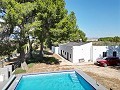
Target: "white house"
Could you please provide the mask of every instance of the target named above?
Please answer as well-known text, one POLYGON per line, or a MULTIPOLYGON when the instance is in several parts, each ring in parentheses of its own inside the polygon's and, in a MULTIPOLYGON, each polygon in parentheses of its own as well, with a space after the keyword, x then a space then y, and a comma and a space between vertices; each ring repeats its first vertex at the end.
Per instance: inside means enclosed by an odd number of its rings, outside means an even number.
POLYGON ((113 57, 111 56, 119 57, 120 59, 120 46, 92 46, 92 49, 91 54, 92 52, 91 57, 91 61, 92 59, 95 63, 96 59, 104 57, 113 57))
POLYGON ((93 62, 97 61, 95 60, 99 58, 107 57, 111 56, 120 57, 120 46, 94 46, 93 47, 92 42, 85 43, 83 42, 75 43, 77 42, 70 42, 66 44, 60 44, 59 47, 52 47, 52 51, 55 52, 55 53, 60 55, 70 61, 74 63, 85 62, 89 62, 89 61, 93 62))
POLYGON ((63 44, 59 45, 59 54, 68 60, 74 63, 78 63, 82 61, 88 62, 90 60, 90 56, 91 52, 92 43, 85 43, 81 42, 79 43, 73 42, 69 42, 71 43, 63 44))

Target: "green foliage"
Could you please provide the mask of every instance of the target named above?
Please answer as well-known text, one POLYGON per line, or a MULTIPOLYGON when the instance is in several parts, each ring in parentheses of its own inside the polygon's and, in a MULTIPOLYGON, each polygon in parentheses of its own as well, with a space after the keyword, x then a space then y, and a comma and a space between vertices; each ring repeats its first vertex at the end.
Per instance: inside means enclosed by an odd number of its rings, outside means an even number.
POLYGON ((17 68, 14 73, 15 74, 27 73, 25 72, 27 71, 20 68, 17 68))
POLYGON ((96 41, 98 42, 93 42, 92 41, 93 45, 98 46, 116 46, 116 45, 120 46, 120 42, 115 43, 117 42, 112 42, 112 43, 109 41, 96 41))
POLYGON ((100 41, 105 41, 116 42, 120 42, 120 37, 116 36, 114 37, 105 37, 97 39, 100 41))
POLYGON ((40 59, 40 57, 36 57, 34 61, 34 62, 38 62, 39 61, 40 63, 44 63, 52 65, 55 64, 59 64, 59 60, 53 57, 43 57, 43 59, 42 60, 38 60, 40 59))
POLYGON ((16 48, 17 48, 16 44, 14 42, 4 41, 0 41, 0 56, 10 55, 15 49, 16 48))
POLYGON ((53 35, 55 38, 53 39, 55 43, 57 39, 57 42, 61 42, 62 40, 67 41, 79 41, 81 38, 82 41, 86 41, 87 38, 85 37, 85 33, 79 29, 77 25, 76 24, 76 19, 75 14, 76 13, 72 12, 71 13, 61 20, 57 25, 56 29, 53 30, 53 35))
POLYGON ((23 49, 22 47, 26 44, 28 40, 27 39, 28 34, 34 35, 38 40, 39 38, 41 48, 41 52, 42 54, 43 46, 44 42, 48 47, 55 43, 55 44, 57 43, 69 41, 78 41, 81 39, 82 41, 86 41, 85 33, 79 29, 76 23, 76 19, 74 11, 69 14, 66 12, 68 12, 65 8, 65 1, 63 0, 2 0, 2 5, 0 6, 6 10, 5 18, 4 16, 4 18, 9 28, 11 34, 13 33, 13 29, 15 26, 19 26, 20 27, 20 31, 19 36, 20 36, 19 43, 19 50, 20 52, 24 50, 23 49), (30 32, 31 28, 34 31, 30 32))
POLYGON ((29 68, 34 67, 32 66, 36 63, 44 63, 52 65, 55 64, 59 64, 60 63, 59 60, 53 57, 43 57, 43 59, 39 58, 41 57, 37 55, 35 55, 33 59, 31 59, 27 60, 28 66, 29 68))
POLYGON ((52 57, 49 57, 45 58, 46 65, 47 64, 51 64, 51 65, 55 64, 59 64, 59 60, 55 59, 57 58, 52 57))
MULTIPOLYGON (((20 30, 20 33, 16 33, 19 34, 20 38, 18 39, 17 39, 19 44, 19 48, 20 56, 21 57, 24 57, 25 53, 24 55, 24 47, 28 40, 26 39, 28 39, 28 35, 29 23, 31 23, 32 19, 31 16, 32 18, 32 11, 34 10, 35 6, 35 4, 26 0, 23 1, 23 3, 21 3, 21 0, 2 0, 2 9, 3 7, 6 11, 5 17, 4 18, 6 22, 6 23, 8 26, 8 30, 10 31, 9 36, 12 34, 16 34, 13 32, 13 30, 15 26, 19 26, 20 30)), ((22 60, 24 58, 20 59, 22 60)))
POLYGON ((29 63, 28 66, 28 68, 32 68, 34 64, 35 63, 29 63))

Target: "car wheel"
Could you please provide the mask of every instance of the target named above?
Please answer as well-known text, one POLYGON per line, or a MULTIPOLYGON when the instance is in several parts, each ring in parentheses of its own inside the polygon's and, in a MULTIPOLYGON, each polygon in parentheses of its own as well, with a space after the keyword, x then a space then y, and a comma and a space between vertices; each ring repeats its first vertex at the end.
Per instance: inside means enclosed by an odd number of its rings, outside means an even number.
POLYGON ((107 67, 107 64, 105 63, 102 65, 105 67, 107 67))

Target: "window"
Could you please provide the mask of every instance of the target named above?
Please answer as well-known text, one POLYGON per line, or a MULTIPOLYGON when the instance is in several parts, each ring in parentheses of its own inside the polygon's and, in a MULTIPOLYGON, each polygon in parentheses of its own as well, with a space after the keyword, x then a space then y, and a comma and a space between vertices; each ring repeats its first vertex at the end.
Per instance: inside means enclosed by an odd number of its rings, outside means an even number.
POLYGON ((70 57, 71 59, 71 55, 70 53, 70 57))
POLYGON ((113 57, 116 57, 117 56, 117 52, 115 50, 113 53, 113 57))
POLYGON ((65 54, 66 56, 66 51, 65 54))
POLYGON ((67 60, 69 60, 69 53, 67 51, 67 60))
POLYGON ((62 54, 62 49, 61 51, 61 56, 62 54))
POLYGON ((103 57, 107 57, 107 52, 103 52, 103 57))
POLYGON ((63 52, 64 54, 64 51, 63 52))

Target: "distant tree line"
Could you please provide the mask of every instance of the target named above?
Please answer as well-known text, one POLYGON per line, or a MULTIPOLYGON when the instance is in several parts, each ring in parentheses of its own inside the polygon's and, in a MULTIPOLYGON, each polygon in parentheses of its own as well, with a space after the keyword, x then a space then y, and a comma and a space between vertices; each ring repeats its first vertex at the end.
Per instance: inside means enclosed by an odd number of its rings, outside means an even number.
POLYGON ((116 37, 107 37, 99 38, 98 41, 103 41, 116 42, 120 42, 120 37, 118 36, 114 36, 116 37))

